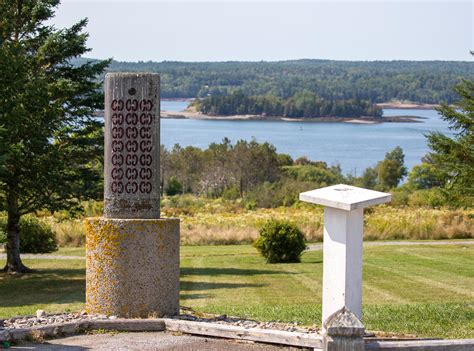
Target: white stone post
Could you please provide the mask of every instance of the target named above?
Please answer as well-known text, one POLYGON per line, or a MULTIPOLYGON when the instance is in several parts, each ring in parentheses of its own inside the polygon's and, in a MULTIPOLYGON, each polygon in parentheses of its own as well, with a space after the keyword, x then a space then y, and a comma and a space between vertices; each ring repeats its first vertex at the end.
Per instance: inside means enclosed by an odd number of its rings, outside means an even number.
POLYGON ((322 317, 323 326, 327 319, 332 315, 343 308, 350 310, 358 319, 362 320, 362 254, 363 232, 363 208, 391 201, 391 194, 340 184, 332 186, 305 192, 300 194, 300 200, 324 206, 323 276, 323 294, 322 317))

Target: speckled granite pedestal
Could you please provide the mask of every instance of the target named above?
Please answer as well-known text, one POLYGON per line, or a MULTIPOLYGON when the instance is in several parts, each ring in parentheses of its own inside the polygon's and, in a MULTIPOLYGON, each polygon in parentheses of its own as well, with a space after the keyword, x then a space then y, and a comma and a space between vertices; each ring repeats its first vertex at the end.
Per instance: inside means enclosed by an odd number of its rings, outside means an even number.
POLYGON ((86 220, 86 246, 87 250, 86 273, 86 310, 91 313, 98 313, 123 317, 147 317, 151 315, 158 317, 175 315, 179 313, 179 219, 127 219, 91 218, 86 220))

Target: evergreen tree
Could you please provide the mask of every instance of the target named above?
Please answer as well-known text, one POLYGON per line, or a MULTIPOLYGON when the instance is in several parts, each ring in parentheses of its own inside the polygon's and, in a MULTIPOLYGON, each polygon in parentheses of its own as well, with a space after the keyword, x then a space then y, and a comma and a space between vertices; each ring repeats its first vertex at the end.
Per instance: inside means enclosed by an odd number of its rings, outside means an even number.
POLYGON ((438 110, 441 114, 443 119, 450 124, 450 129, 455 133, 452 137, 444 135, 438 132, 432 132, 427 137, 429 146, 432 150, 429 155, 432 161, 434 166, 441 174, 444 181, 444 192, 450 202, 457 204, 471 206, 474 204, 474 93, 474 82, 465 80, 454 89, 461 99, 458 103, 458 109, 447 105, 442 105, 438 110))
POLYGON ((31 271, 21 261, 19 250, 20 236, 19 225, 20 217, 28 213, 46 209, 51 211, 78 209, 79 202, 85 198, 100 197, 101 193, 102 141, 101 124, 91 117, 95 109, 101 107, 103 100, 96 77, 104 71, 109 61, 87 62, 79 66, 73 66, 70 60, 87 53, 86 42, 88 35, 83 31, 88 20, 83 20, 69 28, 58 30, 45 22, 53 16, 59 0, 1 0, 0 5, 0 106, 0 124, 4 129, 0 139, 0 151, 3 159, 0 171, 0 188, 1 210, 7 210, 7 262, 4 270, 8 272, 27 272, 31 271))

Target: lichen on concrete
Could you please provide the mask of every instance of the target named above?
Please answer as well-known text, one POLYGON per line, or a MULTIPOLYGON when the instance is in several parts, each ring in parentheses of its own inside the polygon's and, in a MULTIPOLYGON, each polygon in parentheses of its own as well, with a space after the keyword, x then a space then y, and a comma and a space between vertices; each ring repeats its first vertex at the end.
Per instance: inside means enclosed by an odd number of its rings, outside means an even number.
POLYGON ((85 221, 87 255, 86 260, 86 310, 90 313, 96 313, 126 317, 147 317, 152 314, 158 317, 176 315, 179 311, 179 219, 129 219, 91 218, 85 221))

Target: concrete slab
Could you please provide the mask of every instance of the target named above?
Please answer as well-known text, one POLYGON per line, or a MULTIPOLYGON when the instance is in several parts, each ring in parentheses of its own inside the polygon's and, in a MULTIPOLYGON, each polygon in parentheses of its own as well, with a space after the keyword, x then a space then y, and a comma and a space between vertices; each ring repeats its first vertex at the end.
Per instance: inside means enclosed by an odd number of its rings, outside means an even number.
POLYGON ((273 345, 249 343, 250 342, 238 342, 230 340, 176 334, 164 332, 156 332, 144 333, 140 332, 138 333, 112 333, 84 335, 80 335, 64 338, 51 340, 47 340, 43 343, 25 343, 19 344, 11 348, 11 350, 33 350, 72 351, 95 350, 141 350, 148 351, 155 350, 186 351, 252 351, 281 351, 286 350, 290 351, 302 350, 301 348, 283 347, 273 345))

